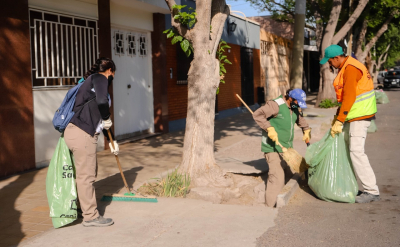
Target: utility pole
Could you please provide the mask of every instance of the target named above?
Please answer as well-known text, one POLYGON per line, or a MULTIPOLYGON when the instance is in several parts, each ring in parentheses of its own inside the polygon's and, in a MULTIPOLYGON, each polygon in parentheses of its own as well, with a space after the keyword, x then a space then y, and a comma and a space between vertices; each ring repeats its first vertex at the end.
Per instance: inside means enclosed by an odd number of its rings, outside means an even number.
POLYGON ((292 58, 291 75, 290 84, 291 88, 302 88, 303 72, 303 65, 304 43, 304 34, 305 20, 306 4, 306 0, 296 0, 295 11, 294 35, 294 44, 292 54, 292 58))

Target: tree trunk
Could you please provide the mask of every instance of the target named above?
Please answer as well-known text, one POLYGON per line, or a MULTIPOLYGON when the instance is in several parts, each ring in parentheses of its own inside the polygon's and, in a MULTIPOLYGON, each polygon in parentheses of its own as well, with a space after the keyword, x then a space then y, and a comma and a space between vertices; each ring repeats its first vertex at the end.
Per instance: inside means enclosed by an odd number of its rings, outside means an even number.
POLYGON ((192 186, 213 186, 224 185, 222 170, 216 164, 214 158, 214 127, 216 91, 219 84, 219 62, 215 59, 210 59, 207 50, 202 49, 204 56, 198 56, 193 59, 188 76, 188 104, 185 135, 184 142, 183 158, 180 167, 180 171, 189 174, 192 179, 192 186))
POLYGON ((335 35, 332 40, 332 44, 336 44, 340 42, 347 34, 354 24, 363 11, 369 0, 360 0, 357 6, 357 7, 352 14, 345 24, 342 27, 335 35))
MULTIPOLYGON (((383 34, 388 28, 389 23, 390 23, 394 16, 392 15, 390 15, 385 22, 378 31, 373 38, 369 41, 367 45, 365 47, 363 52, 361 46, 361 44, 358 48, 358 55, 356 55, 358 60, 363 63, 367 62, 365 61, 368 54, 371 49, 375 44, 377 41, 383 34)), ((366 35, 364 34, 363 34, 364 36, 366 35)))
MULTIPOLYGON (((336 99, 335 92, 332 84, 334 78, 332 73, 330 72, 328 63, 320 66, 320 84, 318 96, 316 102, 315 107, 319 107, 320 102, 325 99, 336 99)), ((342 0, 334 0, 332 9, 330 15, 329 21, 325 29, 321 47, 321 54, 320 59, 324 58, 324 52, 326 48, 332 44, 332 40, 337 25, 341 10, 342 4, 342 0)))

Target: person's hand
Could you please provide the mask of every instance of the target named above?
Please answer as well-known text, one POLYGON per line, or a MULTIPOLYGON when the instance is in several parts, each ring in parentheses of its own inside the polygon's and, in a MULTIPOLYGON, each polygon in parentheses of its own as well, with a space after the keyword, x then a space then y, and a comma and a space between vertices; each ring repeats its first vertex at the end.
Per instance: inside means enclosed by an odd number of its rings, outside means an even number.
POLYGON ((102 120, 102 122, 103 128, 107 130, 111 128, 112 124, 112 122, 110 118, 106 120, 102 120))
POLYGON ((331 126, 332 128, 335 123, 337 119, 338 115, 334 115, 334 117, 331 124, 331 126))
POLYGON ((276 132, 274 127, 269 127, 268 129, 267 127, 267 132, 268 136, 271 140, 275 142, 279 142, 278 139, 278 133, 276 132))
POLYGON ((342 131, 343 123, 337 120, 336 121, 333 125, 331 129, 331 136, 334 137, 335 137, 336 134, 342 133, 342 131))
POLYGON ((113 141, 114 147, 114 149, 110 141, 109 146, 112 154, 113 153, 114 155, 118 155, 119 151, 119 146, 116 141, 113 141))
POLYGON ((311 127, 310 129, 304 130, 304 132, 302 140, 306 142, 306 143, 310 142, 311 138, 311 127))

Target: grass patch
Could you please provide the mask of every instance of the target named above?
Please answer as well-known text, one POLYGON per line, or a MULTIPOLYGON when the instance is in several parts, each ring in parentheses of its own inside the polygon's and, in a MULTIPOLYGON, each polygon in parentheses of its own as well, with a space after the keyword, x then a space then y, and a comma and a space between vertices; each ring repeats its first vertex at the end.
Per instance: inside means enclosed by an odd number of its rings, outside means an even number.
POLYGON ((332 101, 331 99, 326 99, 322 101, 321 101, 319 105, 320 108, 328 108, 337 107, 341 105, 336 101, 332 101))
POLYGON ((176 168, 172 173, 168 174, 167 177, 162 179, 158 178, 154 178, 156 181, 152 183, 147 183, 140 187, 138 190, 141 194, 152 195, 160 197, 185 197, 189 191, 190 182, 191 182, 189 175, 179 173, 176 168))

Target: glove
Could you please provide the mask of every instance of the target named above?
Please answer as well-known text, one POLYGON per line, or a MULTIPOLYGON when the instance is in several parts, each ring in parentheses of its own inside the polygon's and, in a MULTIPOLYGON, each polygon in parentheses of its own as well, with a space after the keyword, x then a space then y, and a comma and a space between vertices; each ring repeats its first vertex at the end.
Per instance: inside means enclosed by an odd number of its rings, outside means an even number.
POLYGON ((267 129, 268 137, 273 141, 276 143, 276 142, 280 142, 278 140, 278 133, 276 132, 274 127, 270 127, 268 128, 267 129))
POLYGON ((118 155, 119 151, 119 146, 116 141, 113 141, 114 147, 113 149, 112 145, 110 141, 109 146, 112 154, 113 153, 114 155, 118 155))
POLYGON ((332 127, 335 123, 337 119, 338 115, 334 115, 333 121, 332 121, 331 125, 332 127))
POLYGON ((336 121, 332 127, 331 130, 331 136, 334 137, 335 137, 336 134, 342 133, 342 131, 343 123, 337 120, 336 121))
POLYGON ((311 139, 311 129, 306 129, 308 130, 304 130, 304 132, 302 140, 306 142, 307 144, 311 139))
POLYGON ((107 130, 110 129, 111 125, 112 127, 112 122, 110 118, 106 120, 102 120, 102 122, 103 128, 107 130))

